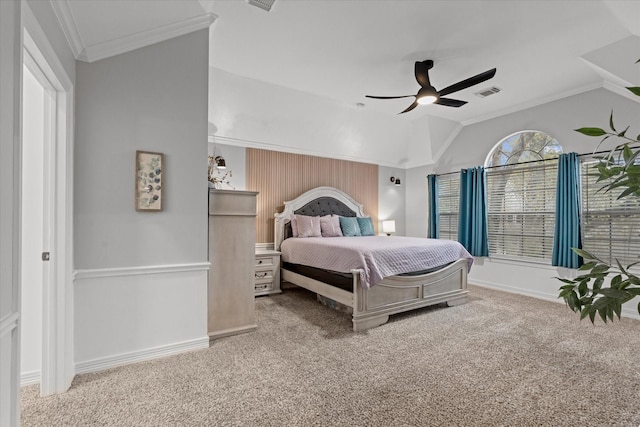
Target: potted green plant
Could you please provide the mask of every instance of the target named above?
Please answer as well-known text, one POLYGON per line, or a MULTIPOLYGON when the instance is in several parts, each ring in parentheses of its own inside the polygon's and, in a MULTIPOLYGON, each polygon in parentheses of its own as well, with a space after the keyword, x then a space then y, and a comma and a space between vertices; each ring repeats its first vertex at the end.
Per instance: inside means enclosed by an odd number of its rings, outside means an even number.
MULTIPOLYGON (((623 304, 640 295, 640 278, 629 270, 640 261, 624 266, 616 259, 616 265, 611 265, 585 250, 574 248, 575 252, 584 259, 585 263, 578 269, 583 273, 572 279, 558 278, 565 284, 560 287, 559 297, 564 299, 568 306, 575 312, 579 312, 581 320, 587 317, 594 323, 597 313, 604 322, 613 321, 615 315, 620 318, 623 304)), ((610 130, 594 127, 586 127, 575 130, 580 133, 592 137, 602 137, 601 143, 610 138, 616 138, 623 141, 607 154, 599 157, 595 168, 598 181, 604 183, 600 191, 622 190, 618 198, 633 197, 640 197, 640 162, 636 160, 640 155, 640 135, 633 137, 627 136, 629 126, 619 132, 614 124, 612 111, 609 121, 610 130)), ((640 96, 640 87, 627 87, 635 96, 640 96)), ((640 302, 637 308, 640 314, 640 302)))

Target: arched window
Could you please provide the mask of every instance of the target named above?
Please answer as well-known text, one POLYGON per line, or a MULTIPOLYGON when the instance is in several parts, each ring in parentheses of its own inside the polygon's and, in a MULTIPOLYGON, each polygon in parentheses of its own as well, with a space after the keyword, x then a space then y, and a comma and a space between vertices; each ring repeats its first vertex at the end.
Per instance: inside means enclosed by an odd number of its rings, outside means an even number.
POLYGON ((557 158, 563 151, 557 140, 544 132, 532 130, 527 130, 514 133, 504 138, 495 145, 488 155, 485 161, 485 167, 499 166, 541 160, 557 158))
POLYGON ((489 235, 489 251, 491 255, 524 258, 550 260, 553 248, 553 239, 555 219, 555 203, 557 172, 557 158, 563 151, 557 140, 543 132, 530 130, 514 133, 504 138, 495 145, 486 158, 485 167, 490 167, 487 174, 489 235))

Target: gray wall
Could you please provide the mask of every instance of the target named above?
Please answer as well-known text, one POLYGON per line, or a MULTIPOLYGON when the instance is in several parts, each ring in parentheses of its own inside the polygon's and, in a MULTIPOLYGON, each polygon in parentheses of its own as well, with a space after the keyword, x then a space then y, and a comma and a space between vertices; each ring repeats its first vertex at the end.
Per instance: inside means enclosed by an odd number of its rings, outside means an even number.
POLYGON ((406 177, 404 169, 392 168, 383 166, 379 166, 378 176, 379 184, 379 188, 378 217, 379 221, 378 228, 379 233, 382 233, 382 221, 389 219, 395 220, 396 231, 394 235, 402 236, 406 235, 405 219, 406 203, 405 197, 406 191, 406 177), (396 186, 389 180, 392 176, 401 180, 401 186, 396 186))
MULTIPOLYGON (((640 131, 638 120, 640 116, 640 104, 605 89, 597 89, 503 116, 464 127, 436 164, 436 172, 441 173, 455 171, 461 168, 483 165, 488 152, 503 138, 515 132, 523 130, 537 130, 545 132, 557 139, 565 152, 589 153, 596 148, 599 138, 586 137, 574 131, 574 129, 587 126, 608 128, 610 112, 614 110, 614 120, 621 129, 628 124, 634 124, 635 128, 631 135, 637 135, 640 131)), ((609 144, 602 147, 613 147, 609 144)))
MULTIPOLYGON (((427 193, 426 175, 433 172, 442 173, 457 171, 462 168, 483 165, 487 155, 500 140, 513 133, 522 130, 541 130, 556 138, 566 152, 589 153, 596 149, 600 139, 584 136, 573 130, 577 128, 589 126, 608 128, 610 114, 613 108, 615 125, 621 130, 628 124, 634 125, 628 134, 636 136, 640 131, 640 127, 637 123, 640 116, 640 104, 606 89, 597 89, 467 126, 463 128, 435 165, 407 169, 407 231, 409 235, 425 236, 427 228, 427 193)), ((611 148, 613 143, 606 143, 600 149, 611 148)))
POLYGON ((207 157, 208 29, 193 33, 92 63, 77 62, 75 169, 75 269, 89 269, 202 262, 207 260, 207 157), (134 208, 134 162, 136 149, 165 153, 163 211, 151 213, 137 212, 134 208))

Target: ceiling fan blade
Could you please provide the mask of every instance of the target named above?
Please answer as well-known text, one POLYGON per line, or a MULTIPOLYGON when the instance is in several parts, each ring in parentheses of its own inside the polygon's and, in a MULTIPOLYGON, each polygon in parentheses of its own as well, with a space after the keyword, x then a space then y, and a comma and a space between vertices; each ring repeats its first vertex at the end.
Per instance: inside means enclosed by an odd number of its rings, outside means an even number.
POLYGON ((368 98, 379 99, 395 99, 411 97, 415 97, 415 95, 397 96, 374 96, 366 95, 364 96, 368 98))
POLYGON ((447 98, 440 98, 434 103, 437 104, 452 107, 460 107, 466 104, 468 102, 464 101, 455 99, 447 98))
POLYGON ((417 81, 421 87, 430 87, 431 85, 429 79, 428 70, 433 67, 433 60, 426 60, 421 62, 415 62, 414 73, 415 73, 415 77, 417 81))
POLYGON ((415 100, 411 105, 401 112, 397 114, 402 114, 410 111, 414 109, 418 104, 417 100, 416 102, 415 100))
POLYGON ((467 88, 473 86, 482 82, 490 79, 494 76, 496 72, 496 68, 492 69, 484 72, 459 82, 449 86, 445 88, 438 92, 439 95, 442 96, 450 94, 467 88))

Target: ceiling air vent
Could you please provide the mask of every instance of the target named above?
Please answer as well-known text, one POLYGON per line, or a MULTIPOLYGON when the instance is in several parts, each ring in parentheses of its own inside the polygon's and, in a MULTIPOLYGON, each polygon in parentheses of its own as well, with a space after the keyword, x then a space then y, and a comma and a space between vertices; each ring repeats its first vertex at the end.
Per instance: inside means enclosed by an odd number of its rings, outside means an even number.
POLYGON ((276 0, 248 0, 246 1, 250 4, 266 11, 270 11, 270 10, 273 5, 275 1, 276 0))
POLYGON ((488 96, 493 95, 501 91, 501 89, 495 86, 493 86, 480 91, 475 93, 476 96, 483 98, 488 96))

